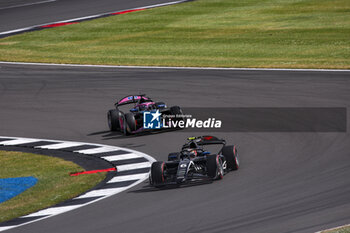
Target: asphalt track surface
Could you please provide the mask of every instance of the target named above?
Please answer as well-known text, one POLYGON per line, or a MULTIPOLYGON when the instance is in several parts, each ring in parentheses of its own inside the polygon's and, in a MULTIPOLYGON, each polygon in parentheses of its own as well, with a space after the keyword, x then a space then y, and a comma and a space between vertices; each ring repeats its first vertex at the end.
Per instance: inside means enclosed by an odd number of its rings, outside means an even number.
MULTIPOLYGON (((127 191, 82 208, 54 217, 13 229, 6 232, 45 232, 59 233, 73 232, 77 233, 100 232, 252 232, 311 232, 350 223, 350 149, 348 128, 346 132, 322 133, 253 133, 228 132, 215 134, 238 146, 241 163, 240 169, 225 176, 223 180, 208 184, 159 190, 149 187, 147 183, 142 183, 127 191)), ((77 68, 1 65, 0 70, 0 135, 92 142, 126 147, 144 152, 159 160, 166 160, 168 152, 177 151, 188 136, 194 136, 191 132, 177 131, 130 137, 125 137, 118 133, 109 133, 106 121, 106 111, 113 107, 114 100, 132 93, 145 93, 157 100, 163 100, 170 105, 179 105, 185 107, 216 107, 350 107, 350 81, 348 72, 310 72, 183 70, 100 68, 77 68)))
POLYGON ((80 0, 58 0, 50 2, 46 2, 43 0, 2 0, 0 3, 0 32, 12 30, 37 25, 76 18, 92 15, 116 11, 133 8, 156 4, 169 2, 171 0, 132 0, 134 1, 126 0, 80 0), (35 5, 28 5, 33 4, 35 5))

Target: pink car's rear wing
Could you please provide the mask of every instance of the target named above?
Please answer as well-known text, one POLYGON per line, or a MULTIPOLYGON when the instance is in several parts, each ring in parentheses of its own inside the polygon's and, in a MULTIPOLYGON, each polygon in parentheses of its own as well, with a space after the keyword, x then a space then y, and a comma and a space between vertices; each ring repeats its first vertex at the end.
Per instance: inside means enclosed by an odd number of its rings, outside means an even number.
POLYGON ((150 98, 145 96, 146 95, 132 95, 124 97, 114 105, 119 106, 133 103, 137 103, 142 97, 145 100, 150 100, 150 98))

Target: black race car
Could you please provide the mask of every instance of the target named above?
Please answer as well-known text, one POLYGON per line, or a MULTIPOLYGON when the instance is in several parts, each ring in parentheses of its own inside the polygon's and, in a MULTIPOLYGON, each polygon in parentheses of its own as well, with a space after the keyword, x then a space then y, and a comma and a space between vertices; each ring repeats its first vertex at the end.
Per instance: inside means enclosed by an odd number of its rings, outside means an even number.
POLYGON ((161 187, 168 184, 181 184, 190 181, 209 179, 210 180, 222 179, 225 174, 232 170, 237 170, 239 167, 239 163, 236 146, 232 145, 226 145, 226 141, 213 136, 202 136, 198 137, 190 137, 186 143, 182 146, 182 150, 180 152, 170 153, 168 156, 168 161, 166 162, 159 161, 152 163, 149 179, 151 185, 157 187, 161 187), (222 145, 221 149, 216 153, 212 153, 204 149, 204 146, 215 144, 222 145))
POLYGON ((154 111, 158 110, 163 116, 163 114, 176 116, 183 115, 181 108, 178 106, 173 106, 168 109, 164 102, 155 102, 150 98, 143 94, 141 95, 133 95, 127 96, 123 98, 115 104, 116 109, 109 110, 107 114, 108 124, 110 131, 121 131, 125 135, 133 134, 149 130, 144 128, 143 119, 143 113, 146 111, 154 111), (133 107, 124 112, 119 108, 126 105, 133 105, 133 107))

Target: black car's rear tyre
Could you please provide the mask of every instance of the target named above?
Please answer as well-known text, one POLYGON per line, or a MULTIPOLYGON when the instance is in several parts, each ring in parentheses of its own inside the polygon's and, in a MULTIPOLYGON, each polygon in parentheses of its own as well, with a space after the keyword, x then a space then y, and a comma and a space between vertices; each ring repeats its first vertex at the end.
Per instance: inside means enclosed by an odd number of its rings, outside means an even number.
POLYGON ((129 135, 134 131, 136 130, 136 123, 135 119, 134 114, 130 113, 128 113, 124 115, 123 122, 123 131, 124 135, 129 135))
POLYGON ((178 106, 172 106, 170 109, 170 114, 175 116, 175 118, 173 120, 179 121, 184 120, 184 117, 178 117, 176 116, 183 115, 183 113, 182 109, 178 106))
POLYGON ((165 164, 166 163, 158 161, 153 163, 152 164, 151 169, 150 180, 150 184, 156 187, 160 187, 164 186, 165 178, 164 176, 165 164))
POLYGON ((112 131, 116 131, 120 129, 119 119, 121 114, 118 110, 114 109, 110 110, 109 110, 107 114, 107 118, 109 129, 112 131))
POLYGON ((170 109, 171 116, 172 115, 183 115, 182 109, 178 106, 172 106, 170 109))
POLYGON ((180 158, 181 153, 179 152, 175 152, 173 153, 169 153, 168 157, 168 161, 178 161, 180 158))
POLYGON ((222 179, 224 174, 221 157, 218 155, 212 154, 214 155, 211 155, 207 156, 207 164, 206 162, 207 172, 208 176, 213 179, 222 179))
POLYGON ((239 167, 239 162, 238 158, 237 149, 232 145, 228 146, 224 146, 222 150, 222 154, 223 154, 226 160, 228 170, 237 170, 239 167))

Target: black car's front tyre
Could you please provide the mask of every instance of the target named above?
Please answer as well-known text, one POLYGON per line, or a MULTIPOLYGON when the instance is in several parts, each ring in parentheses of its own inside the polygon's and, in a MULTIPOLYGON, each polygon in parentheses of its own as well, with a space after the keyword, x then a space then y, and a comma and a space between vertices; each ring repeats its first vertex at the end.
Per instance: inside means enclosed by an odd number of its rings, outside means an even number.
POLYGON ((210 178, 215 179, 222 179, 224 174, 223 163, 222 158, 218 155, 213 154, 208 156, 207 155, 207 160, 206 164, 207 170, 207 174, 210 178))
POLYGON ((110 130, 112 131, 116 131, 120 129, 119 119, 121 114, 118 110, 114 109, 112 109, 108 111, 107 116, 108 125, 110 130))
POLYGON ((232 145, 228 146, 224 146, 222 150, 222 154, 225 158, 226 159, 227 167, 230 170, 237 170, 239 167, 239 161, 236 147, 232 145))
POLYGON ((150 177, 150 184, 156 187, 160 187, 164 186, 165 179, 164 174, 165 167, 165 163, 160 161, 159 161, 152 163, 150 177))

